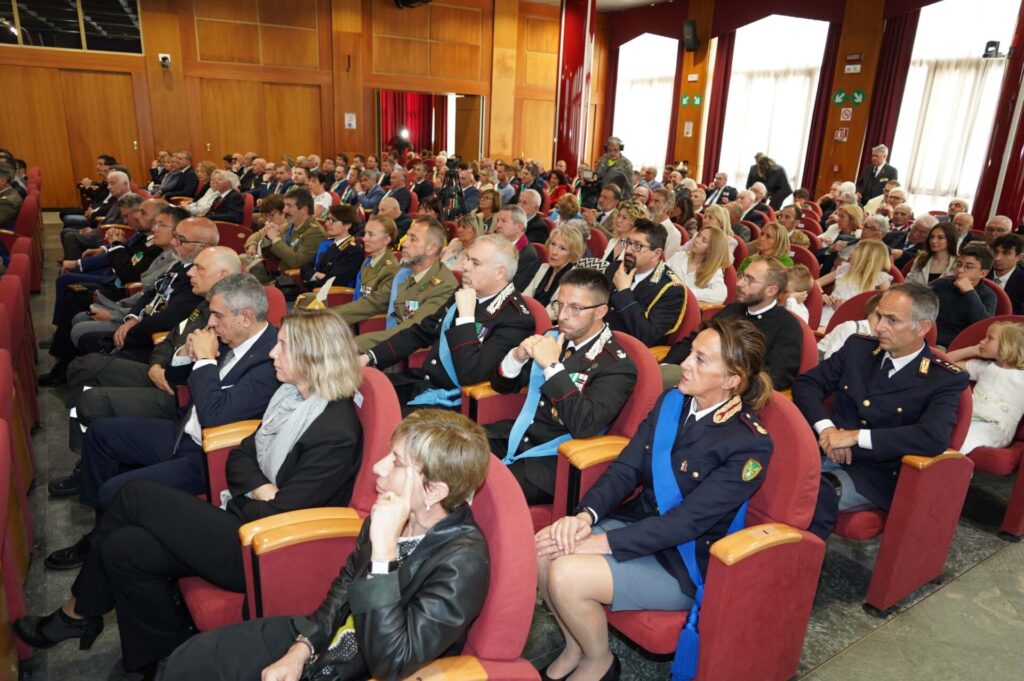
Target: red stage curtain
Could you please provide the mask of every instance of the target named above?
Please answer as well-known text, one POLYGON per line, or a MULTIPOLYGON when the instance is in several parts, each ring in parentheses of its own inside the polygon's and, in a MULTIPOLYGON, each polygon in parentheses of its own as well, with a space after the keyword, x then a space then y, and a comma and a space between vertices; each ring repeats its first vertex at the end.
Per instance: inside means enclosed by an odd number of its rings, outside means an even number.
POLYGON ((433 122, 433 98, 431 94, 381 91, 380 98, 381 143, 383 147, 388 147, 402 128, 408 129, 409 141, 413 149, 433 148, 432 132, 433 122))
POLYGON ((801 187, 807 188, 813 196, 816 196, 815 185, 819 171, 821 157, 826 129, 826 123, 831 102, 830 95, 832 80, 838 56, 838 45, 842 27, 840 22, 831 22, 829 28, 821 66, 805 160, 801 187))
POLYGON ((712 83, 713 91, 708 103, 709 108, 705 138, 705 151, 702 167, 702 180, 704 184, 710 184, 719 168, 721 146, 731 74, 731 69, 736 33, 733 31, 719 37, 712 83))
POLYGON ((870 161, 871 148, 879 144, 885 144, 892 149, 920 14, 920 9, 891 18, 886 21, 874 86, 871 95, 871 109, 866 130, 861 162, 858 168, 850 169, 847 175, 853 177, 859 175, 859 170, 870 161))
POLYGON ((434 96, 435 116, 435 120, 439 122, 435 127, 434 144, 430 147, 436 154, 446 149, 448 144, 447 135, 447 126, 448 114, 447 110, 448 102, 448 97, 444 95, 434 96))

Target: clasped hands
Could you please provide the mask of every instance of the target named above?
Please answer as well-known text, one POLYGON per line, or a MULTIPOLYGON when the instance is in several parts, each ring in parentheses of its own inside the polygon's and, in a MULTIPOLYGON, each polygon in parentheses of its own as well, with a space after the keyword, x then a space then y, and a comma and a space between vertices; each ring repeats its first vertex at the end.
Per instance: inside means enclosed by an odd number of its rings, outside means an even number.
POLYGON ((520 363, 525 362, 531 358, 539 364, 542 368, 546 368, 560 361, 565 343, 565 333, 558 333, 557 338, 546 334, 535 335, 527 337, 513 351, 513 357, 520 363))
POLYGON ((851 464, 853 459, 852 447, 858 444, 859 430, 846 430, 833 427, 828 427, 819 436, 819 445, 829 459, 838 464, 851 464))
POLYGON ((535 534, 535 545, 537 557, 552 560, 563 556, 575 554, 588 554, 605 555, 611 553, 606 534, 592 534, 591 517, 589 513, 583 512, 574 516, 563 517, 535 534))
POLYGON ((191 332, 186 339, 185 351, 194 363, 201 360, 216 360, 219 355, 219 347, 218 338, 215 331, 209 327, 204 329, 197 329, 191 332))

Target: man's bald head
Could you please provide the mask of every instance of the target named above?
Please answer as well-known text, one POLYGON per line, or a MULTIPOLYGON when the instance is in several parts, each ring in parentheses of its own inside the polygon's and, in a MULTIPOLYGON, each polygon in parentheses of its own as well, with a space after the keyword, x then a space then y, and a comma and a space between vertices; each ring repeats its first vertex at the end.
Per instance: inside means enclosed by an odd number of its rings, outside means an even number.
POLYGON ((382 198, 378 207, 378 214, 382 217, 387 217, 394 219, 401 214, 400 206, 395 198, 391 197, 382 198))
POLYGON ((182 261, 188 263, 193 262, 198 253, 206 247, 215 246, 219 243, 219 234, 215 222, 203 217, 192 217, 179 222, 174 231, 176 252, 182 261))
POLYGON ((206 296, 212 287, 223 278, 241 272, 241 263, 237 254, 232 250, 225 247, 213 246, 204 249, 196 256, 192 266, 187 273, 191 282, 192 290, 196 295, 206 296))
POLYGON ((147 232, 151 230, 157 216, 163 209, 169 205, 167 201, 160 199, 151 198, 143 201, 140 207, 140 213, 139 224, 141 231, 147 232))

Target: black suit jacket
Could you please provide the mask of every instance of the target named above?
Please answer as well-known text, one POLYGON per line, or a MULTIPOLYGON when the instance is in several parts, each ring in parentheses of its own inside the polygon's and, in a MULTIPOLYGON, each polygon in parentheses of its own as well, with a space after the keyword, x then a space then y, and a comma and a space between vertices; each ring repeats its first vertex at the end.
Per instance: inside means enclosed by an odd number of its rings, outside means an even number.
MULTIPOLYGON (((656 267, 649 276, 632 289, 627 288, 621 291, 616 291, 613 283, 609 312, 606 319, 612 329, 630 334, 649 347, 656 345, 677 328, 681 320, 685 295, 684 285, 662 261, 656 267)), ((623 264, 620 260, 610 264, 604 274, 611 284, 616 270, 623 264)))
POLYGON ((888 163, 884 163, 876 178, 875 171, 875 167, 869 163, 856 183, 856 190, 861 196, 861 202, 865 203, 871 199, 884 193, 884 185, 890 180, 898 180, 898 171, 888 163))
MULTIPOLYGON (((202 302, 203 298, 193 294, 186 270, 191 266, 178 262, 165 275, 172 291, 165 305, 157 312, 145 315, 140 322, 134 325, 125 336, 124 349, 141 348, 152 349, 152 333, 168 331, 184 319, 202 302)), ((132 309, 131 314, 140 314, 155 297, 161 286, 157 285, 152 293, 143 296, 132 309)))
POLYGON ((920 356, 886 380, 881 371, 883 355, 876 338, 857 335, 850 338, 841 349, 816 367, 798 376, 793 385, 793 400, 811 425, 830 418, 837 428, 854 430, 867 429, 871 430, 872 449, 853 446, 853 462, 845 467, 858 491, 882 509, 889 510, 895 489, 902 456, 909 454, 932 456, 940 454, 949 446, 961 391, 968 386, 968 375, 958 368, 937 359, 926 344, 920 356), (825 401, 829 395, 835 395, 831 409, 826 408, 825 401))
POLYGON ((250 168, 240 175, 239 180, 240 180, 239 191, 243 192, 248 191, 254 187, 258 182, 260 178, 256 176, 250 168))
MULTIPOLYGON (((1013 309, 1013 314, 1018 315, 1024 315, 1024 269, 1019 265, 1012 270, 1009 278, 1004 287, 1004 291, 1010 299, 1013 309)), ((995 280, 994 273, 990 272, 989 279, 995 280)))
MULTIPOLYGON (((724 318, 747 319, 766 336, 766 347, 765 366, 772 379, 775 390, 784 390, 790 388, 799 370, 803 339, 803 333, 797 318, 782 306, 778 304, 762 314, 749 316, 746 304, 734 303, 726 306, 714 316, 724 318)), ((696 331, 671 348, 669 352, 661 362, 665 364, 680 364, 689 356, 696 331)))
POLYGON ((307 286, 312 287, 318 286, 331 277, 335 277, 335 286, 351 286, 356 278, 365 258, 364 251, 352 236, 342 243, 340 250, 337 245, 332 243, 315 264, 315 268, 312 260, 301 267, 301 275, 307 286), (321 273, 325 275, 324 279, 313 281, 313 275, 317 273, 321 273))
POLYGON ((756 163, 750 167, 747 180, 746 186, 747 190, 756 182, 760 181, 766 186, 768 202, 776 211, 781 209, 786 198, 793 192, 784 168, 777 165, 772 167, 769 171, 767 177, 762 178, 758 172, 756 163))
POLYGON ((542 215, 538 212, 528 221, 526 229, 526 236, 531 243, 537 243, 544 244, 547 240, 549 236, 549 228, 542 215))
MULTIPOLYGON (((148 362, 149 366, 158 365, 170 370, 170 360, 175 351, 185 343, 188 336, 193 330, 206 328, 209 317, 209 303, 204 299, 191 313, 177 324, 160 343, 156 344, 150 354, 148 362)), ((168 381, 174 383, 175 374, 172 370, 166 374, 168 381)), ((187 375, 178 374, 179 384, 184 384, 187 380, 187 375)))
POLYGON ((434 193, 434 186, 429 180, 425 179, 423 181, 415 183, 413 187, 413 190, 417 195, 421 204, 434 193))
POLYGON ((385 197, 394 198, 398 203, 402 213, 405 214, 409 212, 411 201, 411 195, 409 190, 404 186, 397 189, 390 189, 385 193, 385 197))
POLYGON ((884 235, 882 240, 891 250, 902 249, 903 253, 894 263, 897 268, 902 269, 905 265, 916 257, 922 244, 908 244, 907 239, 909 231, 902 231, 898 232, 890 232, 884 235))
POLYGON ((532 244, 528 243, 519 251, 518 260, 518 267, 513 282, 516 291, 522 292, 529 284, 537 272, 541 264, 539 256, 532 244))
POLYGON ((355 405, 351 399, 339 399, 328 403, 325 409, 310 425, 293 446, 279 470, 274 483, 280 490, 272 501, 256 501, 243 495, 270 482, 259 468, 254 433, 229 453, 226 467, 226 477, 232 497, 226 508, 244 523, 296 509, 330 506, 346 506, 349 502, 361 462, 363 445, 362 428, 355 405))
POLYGON ((191 167, 187 167, 182 171, 168 178, 168 184, 161 189, 163 196, 169 198, 175 196, 181 196, 194 197, 199 184, 198 178, 195 172, 191 167))
MULTIPOLYGON (((659 513, 653 482, 651 452, 663 395, 626 446, 581 501, 580 507, 589 507, 597 513, 599 519, 611 516, 631 521, 628 526, 606 532, 613 556, 622 561, 653 554, 678 581, 683 592, 693 597, 695 590, 676 546, 695 539, 697 561, 702 574, 707 568, 711 545, 725 535, 739 507, 755 493, 764 479, 773 447, 772 441, 750 412, 735 397, 710 415, 677 430, 671 452, 671 468, 685 501, 663 514, 659 513), (620 504, 641 484, 642 491, 620 508, 620 504)), ((683 420, 689 409, 688 402, 683 405, 683 420)))
POLYGON ((534 331, 535 323, 522 297, 508 285, 503 291, 484 303, 477 302, 474 324, 453 324, 447 332, 447 338, 459 386, 451 382, 439 359, 439 339, 444 319, 455 300, 454 296, 432 315, 392 336, 374 347, 371 352, 377 367, 388 367, 419 349, 430 346, 430 350, 421 370, 413 370, 415 378, 423 378, 433 387, 448 389, 469 385, 490 379, 506 354, 534 331))
POLYGON ((712 202, 712 198, 720 191, 711 187, 706 190, 707 194, 707 197, 704 205, 709 206, 715 204, 723 205, 736 200, 737 191, 734 187, 726 185, 717 196, 717 201, 712 202))
POLYGON ((395 220, 399 239, 407 233, 413 222, 412 217, 402 212, 395 220))
POLYGON ((244 199, 240 192, 235 190, 231 190, 226 194, 221 196, 214 202, 206 216, 209 220, 228 222, 236 224, 240 224, 243 220, 244 208, 244 199))

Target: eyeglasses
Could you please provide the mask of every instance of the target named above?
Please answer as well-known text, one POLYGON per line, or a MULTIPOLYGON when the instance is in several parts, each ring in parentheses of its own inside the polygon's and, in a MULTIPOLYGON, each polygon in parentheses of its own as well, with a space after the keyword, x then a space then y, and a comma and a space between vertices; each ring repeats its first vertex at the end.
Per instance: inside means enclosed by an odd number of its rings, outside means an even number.
POLYGON ((749 275, 748 274, 744 274, 738 278, 740 282, 746 285, 755 284, 759 284, 763 283, 758 281, 749 275))
POLYGON ((647 244, 643 243, 626 239, 622 241, 624 248, 631 251, 640 252, 647 248, 652 248, 647 244))
POLYGON ((1010 233, 1010 228, 998 227, 986 226, 983 231, 988 234, 1006 234, 1010 233))
POLYGON ((606 304, 602 303, 586 306, 582 306, 574 304, 564 304, 559 301, 553 301, 551 304, 552 308, 558 317, 564 309, 569 317, 572 318, 578 317, 584 310, 594 309, 606 304))
POLYGON ((182 236, 175 229, 172 233, 173 238, 180 244, 184 245, 187 244, 195 244, 200 245, 206 247, 211 245, 206 242, 202 241, 192 240, 186 239, 182 236))

